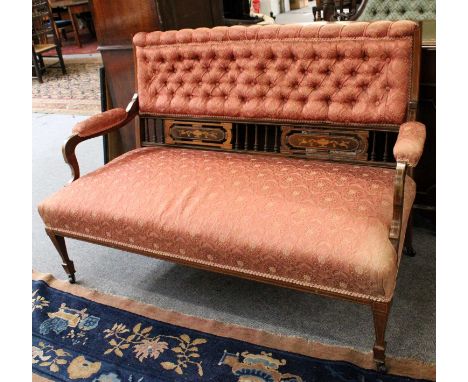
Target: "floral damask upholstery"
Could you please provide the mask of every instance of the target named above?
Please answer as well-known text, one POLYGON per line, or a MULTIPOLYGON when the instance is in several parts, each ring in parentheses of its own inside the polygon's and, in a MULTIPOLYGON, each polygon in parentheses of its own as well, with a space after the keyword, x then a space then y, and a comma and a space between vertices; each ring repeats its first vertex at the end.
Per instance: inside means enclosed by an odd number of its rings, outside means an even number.
POLYGON ((417 21, 428 20, 436 20, 436 0, 369 0, 365 3, 363 3, 364 8, 361 15, 358 18, 359 21, 386 20, 413 20, 417 21))
MULTIPOLYGON (((289 158, 181 149, 155 148, 141 148, 130 152, 63 188, 40 204, 39 211, 47 227, 55 231, 112 245, 123 245, 168 259, 181 260, 192 264, 280 281, 380 301, 389 301, 393 294, 399 259, 388 237, 392 217, 394 170, 289 158)), ((415 194, 415 183, 407 178, 403 223, 405 227, 415 194)))
POLYGON ((414 167, 417 165, 422 154, 426 137, 426 130, 425 125, 419 122, 412 121, 402 124, 400 127, 399 133, 393 151, 395 157, 397 161, 406 162, 409 166, 414 167))
POLYGON ((127 113, 124 109, 120 108, 115 108, 99 114, 92 116, 89 118, 76 124, 73 129, 73 133, 75 133, 82 137, 92 136, 93 135, 110 129, 118 125, 124 121, 127 117, 127 113))

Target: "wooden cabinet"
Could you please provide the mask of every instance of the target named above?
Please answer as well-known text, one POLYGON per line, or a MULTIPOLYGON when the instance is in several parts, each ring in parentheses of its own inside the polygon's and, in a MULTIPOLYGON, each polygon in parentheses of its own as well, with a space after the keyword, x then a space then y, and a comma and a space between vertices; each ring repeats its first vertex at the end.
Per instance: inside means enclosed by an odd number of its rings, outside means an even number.
MULTIPOLYGON (((133 35, 141 31, 168 30, 175 29, 205 27, 213 27, 219 25, 224 25, 223 10, 221 0, 129 0, 90 0, 93 18, 100 51, 103 59, 107 88, 107 101, 108 107, 125 107, 130 100, 135 90, 132 42, 133 35)), ((105 157, 110 160, 135 147, 134 125, 132 123, 107 137, 105 147, 105 157)))
POLYGON ((435 224, 436 190, 436 52, 435 29, 435 21, 423 22, 422 30, 423 34, 423 42, 421 58, 420 90, 417 120, 425 124, 427 133, 426 141, 424 151, 420 161, 413 174, 417 184, 417 194, 415 202, 415 208, 432 220, 435 224))

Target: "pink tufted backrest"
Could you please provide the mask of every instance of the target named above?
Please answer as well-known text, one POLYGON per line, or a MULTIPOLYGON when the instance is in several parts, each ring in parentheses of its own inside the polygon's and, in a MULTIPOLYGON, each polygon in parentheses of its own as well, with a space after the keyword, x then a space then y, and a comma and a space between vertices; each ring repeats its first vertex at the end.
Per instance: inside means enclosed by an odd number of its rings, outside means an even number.
POLYGON ((412 92, 413 53, 414 45, 419 43, 419 25, 410 21, 380 21, 371 23, 363 22, 346 23, 316 23, 306 26, 295 25, 279 26, 242 26, 190 29, 163 32, 139 33, 134 36, 140 113, 147 115, 287 122, 322 122, 336 124, 401 124, 406 120, 408 103, 412 92))

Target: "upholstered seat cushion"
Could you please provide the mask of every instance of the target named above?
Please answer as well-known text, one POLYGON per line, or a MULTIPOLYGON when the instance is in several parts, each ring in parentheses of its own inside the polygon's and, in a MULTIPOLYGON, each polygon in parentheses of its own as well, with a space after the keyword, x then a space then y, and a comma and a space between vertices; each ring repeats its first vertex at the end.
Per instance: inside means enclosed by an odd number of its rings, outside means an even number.
MULTIPOLYGON (((382 301, 388 300, 392 297, 399 262, 388 236, 392 213, 394 170, 279 157, 165 148, 145 148, 132 151, 65 187, 41 203, 39 211, 47 227, 61 233, 110 244, 144 250, 159 257, 176 259, 233 273, 239 272, 249 276, 278 280, 303 287, 319 288, 334 292, 382 301)), ((410 179, 406 180, 405 222, 415 195, 415 183, 410 179)))

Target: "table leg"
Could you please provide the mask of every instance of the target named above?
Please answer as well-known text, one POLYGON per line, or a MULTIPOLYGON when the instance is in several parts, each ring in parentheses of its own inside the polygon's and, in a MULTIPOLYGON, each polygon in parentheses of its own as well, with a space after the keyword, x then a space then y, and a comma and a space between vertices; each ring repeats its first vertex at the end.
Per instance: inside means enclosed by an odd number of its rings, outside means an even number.
POLYGON ((77 44, 80 49, 82 45, 80 39, 79 35, 77 22, 76 17, 72 10, 72 7, 68 7, 68 11, 70 19, 71 20, 75 38, 77 44))

